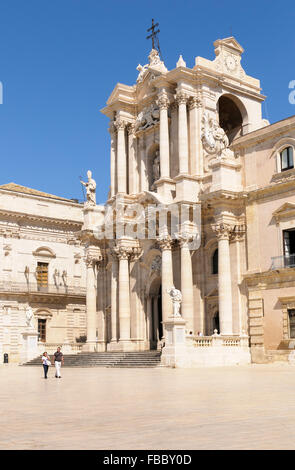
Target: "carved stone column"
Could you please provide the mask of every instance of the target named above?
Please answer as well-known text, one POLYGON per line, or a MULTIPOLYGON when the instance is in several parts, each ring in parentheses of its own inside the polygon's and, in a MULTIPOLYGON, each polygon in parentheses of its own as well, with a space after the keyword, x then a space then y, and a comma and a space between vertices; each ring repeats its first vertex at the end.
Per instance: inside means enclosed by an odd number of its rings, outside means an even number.
POLYGON ((148 184, 148 176, 147 169, 146 154, 145 150, 144 136, 140 134, 138 146, 139 151, 140 171, 140 189, 141 191, 145 191, 149 189, 148 184))
POLYGON ((230 259, 229 240, 231 232, 231 227, 223 222, 212 227, 215 232, 218 239, 218 279, 219 301, 219 310, 220 332, 221 335, 232 335, 233 331, 232 324, 233 324, 232 313, 232 293, 231 278, 230 259))
POLYGON ((173 241, 169 235, 165 235, 158 238, 157 242, 162 252, 161 274, 162 278, 162 322, 167 321, 168 317, 172 315, 172 303, 169 295, 166 289, 170 289, 173 285, 173 275, 172 252, 172 247, 173 241))
POLYGON ((125 134, 125 128, 127 124, 125 121, 120 118, 115 121, 115 123, 117 130, 117 187, 119 193, 127 193, 127 182, 126 157, 125 134))
POLYGON ((119 245, 114 248, 114 252, 117 254, 119 261, 119 341, 121 344, 123 350, 124 348, 124 342, 130 342, 131 329, 130 308, 130 291, 129 268, 129 258, 131 254, 132 250, 130 247, 126 247, 122 245, 119 245))
POLYGON ((117 172, 116 165, 116 133, 115 131, 116 129, 114 125, 113 121, 111 121, 109 129, 110 134, 111 138, 110 155, 110 177, 111 181, 110 190, 110 196, 112 197, 116 194, 117 190, 116 179, 116 170, 117 172))
POLYGON ((112 267, 111 274, 111 343, 117 343, 119 334, 118 329, 118 319, 117 317, 118 313, 117 309, 118 305, 118 259, 116 254, 111 250, 112 267))
POLYGON ((96 347, 96 339, 97 317, 97 308, 96 310, 97 302, 96 273, 96 264, 102 260, 102 258, 99 247, 93 246, 88 246, 86 249, 86 257, 85 259, 86 265, 86 320, 87 338, 86 349, 89 351, 95 351, 96 347))
POLYGON ((130 256, 130 270, 129 268, 130 276, 130 306, 131 328, 131 339, 140 341, 144 340, 142 324, 145 322, 144 311, 141 307, 140 296, 140 264, 139 260, 142 255, 143 251, 140 247, 133 247, 130 256))
POLYGON ((178 238, 180 246, 181 256, 181 287, 182 299, 181 310, 183 318, 187 321, 187 326, 188 330, 194 331, 194 306, 193 285, 192 264, 191 260, 191 256, 189 247, 189 243, 192 239, 192 237, 185 233, 181 233, 178 238))
POLYGON ((158 105, 160 109, 160 169, 161 173, 160 178, 170 178, 170 163, 169 140, 168 115, 169 100, 166 92, 162 91, 159 95, 158 101, 158 105))
POLYGON ((188 98, 186 94, 182 90, 178 90, 175 96, 175 98, 178 104, 178 134, 179 156, 179 173, 182 175, 187 175, 189 171, 188 152, 188 136, 187 113, 187 102, 188 98))
POLYGON ((128 146, 129 168, 128 174, 129 180, 129 194, 133 194, 137 192, 138 192, 137 181, 137 177, 136 158, 136 154, 135 145, 136 139, 134 131, 135 130, 135 126, 134 124, 130 124, 127 129, 128 131, 128 146))
POLYGON ((189 118, 190 126, 190 148, 191 170, 192 175, 203 175, 203 155, 201 143, 199 136, 201 117, 200 112, 202 108, 202 101, 200 97, 194 95, 189 101, 189 112, 190 120, 189 118))

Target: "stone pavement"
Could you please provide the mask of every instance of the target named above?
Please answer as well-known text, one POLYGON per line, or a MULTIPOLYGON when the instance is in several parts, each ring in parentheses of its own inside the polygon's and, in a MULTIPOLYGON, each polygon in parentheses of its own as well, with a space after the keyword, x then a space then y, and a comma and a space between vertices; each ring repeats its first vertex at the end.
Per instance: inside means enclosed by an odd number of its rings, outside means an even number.
POLYGON ((220 368, 178 369, 106 369, 102 368, 82 369, 62 369, 62 379, 54 379, 54 368, 50 369, 48 381, 42 378, 42 369, 34 367, 0 366, 0 449, 157 449, 295 449, 295 367, 285 364, 273 364, 220 368))

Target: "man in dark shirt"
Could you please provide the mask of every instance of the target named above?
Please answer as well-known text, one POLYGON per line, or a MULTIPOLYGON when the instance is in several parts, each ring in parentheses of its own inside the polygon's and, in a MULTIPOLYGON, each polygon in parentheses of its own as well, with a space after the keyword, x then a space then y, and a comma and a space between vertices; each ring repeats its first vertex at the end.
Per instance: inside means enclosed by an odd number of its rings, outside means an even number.
POLYGON ((64 362, 63 354, 60 347, 58 347, 56 352, 54 353, 55 367, 56 371, 55 376, 57 378, 61 378, 60 372, 61 368, 61 366, 64 362))

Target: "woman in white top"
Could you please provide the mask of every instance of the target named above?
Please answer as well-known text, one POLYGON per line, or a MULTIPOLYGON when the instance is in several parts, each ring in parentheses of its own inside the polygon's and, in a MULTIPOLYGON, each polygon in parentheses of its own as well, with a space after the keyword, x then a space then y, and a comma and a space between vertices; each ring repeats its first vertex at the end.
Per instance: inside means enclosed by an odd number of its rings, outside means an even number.
POLYGON ((43 367, 44 371, 44 378, 47 379, 47 375, 49 366, 51 365, 50 358, 47 353, 48 352, 44 352, 42 358, 43 367))

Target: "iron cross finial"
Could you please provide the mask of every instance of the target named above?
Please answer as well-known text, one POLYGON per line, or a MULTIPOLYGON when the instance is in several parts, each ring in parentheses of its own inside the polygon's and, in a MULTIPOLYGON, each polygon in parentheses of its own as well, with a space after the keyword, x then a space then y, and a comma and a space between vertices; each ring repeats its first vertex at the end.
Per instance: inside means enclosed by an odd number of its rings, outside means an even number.
POLYGON ((159 42, 157 36, 157 35, 160 31, 159 29, 155 31, 155 29, 158 25, 159 27, 159 23, 154 24, 154 19, 152 19, 152 25, 151 27, 147 29, 147 32, 153 31, 152 32, 148 37, 147 35, 146 39, 152 39, 152 48, 154 49, 158 48, 159 51, 159 42), (155 46, 155 39, 157 39, 157 46, 155 46))

